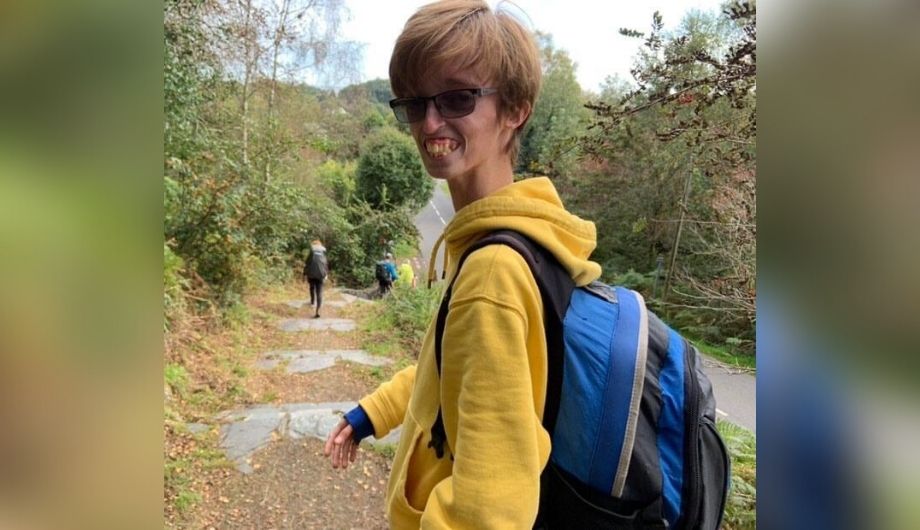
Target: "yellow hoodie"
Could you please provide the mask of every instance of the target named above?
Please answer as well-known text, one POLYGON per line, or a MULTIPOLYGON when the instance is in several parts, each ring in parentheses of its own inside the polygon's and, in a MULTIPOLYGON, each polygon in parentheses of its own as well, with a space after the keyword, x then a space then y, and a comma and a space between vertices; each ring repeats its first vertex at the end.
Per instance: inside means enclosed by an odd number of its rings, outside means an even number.
MULTIPOLYGON (((387 511, 391 529, 530 529, 538 512, 539 478, 550 453, 550 438, 541 425, 546 385, 546 348, 540 294, 526 263, 512 248, 493 244, 471 253, 455 282, 444 333, 441 378, 437 373, 433 344, 434 324, 429 325, 417 365, 406 368, 360 402, 374 426, 374 436, 382 437, 401 424, 403 429, 388 485, 387 511), (445 456, 440 459, 428 445, 440 403, 447 440, 445 456)), ((520 231, 553 253, 579 286, 599 278, 601 267, 588 259, 596 244, 595 225, 566 212, 549 178, 536 178, 514 183, 461 209, 445 229, 446 259, 450 265, 448 278, 453 278, 457 261, 470 244, 499 228, 520 231)), ((432 269, 437 252, 437 243, 430 261, 432 269)))

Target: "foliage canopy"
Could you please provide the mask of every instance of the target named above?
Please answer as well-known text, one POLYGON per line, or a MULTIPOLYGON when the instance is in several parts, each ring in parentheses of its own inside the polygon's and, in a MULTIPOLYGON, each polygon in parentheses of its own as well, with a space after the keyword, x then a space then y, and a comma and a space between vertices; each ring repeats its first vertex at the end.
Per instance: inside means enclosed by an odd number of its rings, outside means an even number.
POLYGON ((383 128, 369 138, 363 147, 356 170, 356 197, 366 201, 375 209, 390 210, 404 206, 416 210, 425 205, 430 198, 434 186, 433 181, 426 173, 420 160, 414 141, 403 133, 391 128, 383 128))

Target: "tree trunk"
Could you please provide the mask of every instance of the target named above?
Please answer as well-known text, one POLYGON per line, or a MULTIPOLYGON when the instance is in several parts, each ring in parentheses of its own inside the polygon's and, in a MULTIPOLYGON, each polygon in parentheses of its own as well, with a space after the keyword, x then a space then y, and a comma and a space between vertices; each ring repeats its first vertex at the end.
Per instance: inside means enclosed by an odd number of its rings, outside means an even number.
MULTIPOLYGON (((267 111, 269 130, 273 137, 275 128, 274 119, 276 88, 277 81, 278 59, 282 41, 287 33, 286 24, 290 9, 291 0, 283 0, 279 15, 278 25, 275 29, 273 45, 272 67, 267 111)), ((270 145, 266 153, 266 158, 264 170, 264 177, 266 182, 270 179, 273 157, 272 146, 270 145)))
POLYGON ((248 115, 249 107, 249 87, 255 66, 253 46, 258 44, 253 37, 251 25, 252 11, 252 0, 246 0, 245 5, 245 14, 243 32, 244 54, 244 77, 242 86, 241 101, 242 159, 244 168, 248 167, 249 163, 248 153, 249 133, 248 115))
POLYGON ((689 197, 692 186, 692 179, 693 173, 691 169, 688 173, 682 202, 680 204, 680 215, 678 225, 667 274, 664 289, 662 295, 662 301, 666 301, 669 295, 671 282, 675 266, 685 219, 689 197))

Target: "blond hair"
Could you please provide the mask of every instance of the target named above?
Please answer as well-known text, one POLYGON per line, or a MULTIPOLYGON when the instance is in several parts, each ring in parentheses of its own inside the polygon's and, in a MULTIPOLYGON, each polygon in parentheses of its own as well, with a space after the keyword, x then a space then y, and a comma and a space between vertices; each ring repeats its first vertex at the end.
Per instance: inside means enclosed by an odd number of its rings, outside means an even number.
MULTIPOLYGON (((531 112, 540 87, 542 73, 539 53, 533 34, 510 13, 498 7, 494 12, 483 0, 443 0, 423 6, 410 17, 396 42, 389 66, 389 74, 392 89, 397 98, 418 95, 414 92, 428 74, 448 65, 461 69, 471 68, 490 81, 500 94, 499 114, 517 111, 528 105, 531 112)), ((516 160, 520 145, 520 139, 527 119, 525 118, 506 147, 513 164, 516 160)))

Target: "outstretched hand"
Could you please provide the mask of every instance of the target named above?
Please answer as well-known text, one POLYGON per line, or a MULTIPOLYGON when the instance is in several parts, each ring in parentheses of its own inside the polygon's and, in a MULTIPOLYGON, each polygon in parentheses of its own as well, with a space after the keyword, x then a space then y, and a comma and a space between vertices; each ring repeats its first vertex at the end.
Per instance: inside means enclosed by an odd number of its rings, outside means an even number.
POLYGON ((353 436, 354 432, 352 426, 343 418, 328 435, 324 448, 324 456, 331 456, 333 468, 341 468, 346 469, 350 463, 356 460, 358 443, 356 443, 353 436))

